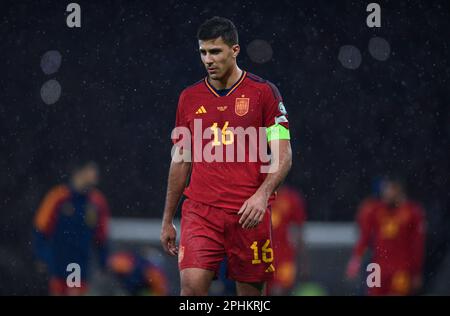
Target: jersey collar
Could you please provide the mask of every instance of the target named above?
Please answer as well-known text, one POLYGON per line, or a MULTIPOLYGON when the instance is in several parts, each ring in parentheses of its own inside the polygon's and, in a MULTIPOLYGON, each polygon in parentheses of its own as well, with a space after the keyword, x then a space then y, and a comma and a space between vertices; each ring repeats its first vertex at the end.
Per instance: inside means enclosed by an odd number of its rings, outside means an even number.
MULTIPOLYGON (((245 71, 243 71, 240 78, 239 79, 229 90, 227 94, 223 96, 228 96, 232 94, 244 80, 247 74, 247 72, 245 71)), ((221 97, 217 89, 214 88, 208 81, 208 77, 205 77, 204 80, 205 84, 208 89, 212 93, 217 97, 221 97)))

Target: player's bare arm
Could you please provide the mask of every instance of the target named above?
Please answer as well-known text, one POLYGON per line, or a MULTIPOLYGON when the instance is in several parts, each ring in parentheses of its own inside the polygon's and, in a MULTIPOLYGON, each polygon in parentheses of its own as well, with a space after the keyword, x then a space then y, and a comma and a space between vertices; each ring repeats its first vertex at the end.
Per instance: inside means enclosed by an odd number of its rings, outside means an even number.
POLYGON ((274 139, 269 142, 269 146, 272 151, 272 158, 271 165, 276 167, 276 171, 269 173, 264 181, 256 192, 249 199, 245 201, 237 215, 241 215, 239 222, 243 228, 255 228, 262 220, 266 211, 269 197, 275 191, 285 178, 291 168, 292 162, 292 152, 289 140, 282 140, 274 139))
POLYGON ((176 229, 173 223, 173 221, 177 207, 185 187, 192 163, 185 159, 178 159, 184 154, 181 148, 176 147, 174 155, 169 170, 167 190, 164 210, 160 240, 165 251, 171 255, 175 256, 178 252, 178 249, 176 245, 176 229))

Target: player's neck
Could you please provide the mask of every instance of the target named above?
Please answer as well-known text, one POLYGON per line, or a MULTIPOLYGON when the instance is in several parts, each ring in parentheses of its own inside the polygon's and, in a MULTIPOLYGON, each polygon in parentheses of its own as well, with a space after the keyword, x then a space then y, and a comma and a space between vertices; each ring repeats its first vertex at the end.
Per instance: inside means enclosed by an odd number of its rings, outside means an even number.
POLYGON ((217 90, 229 89, 230 88, 241 78, 243 72, 236 64, 229 72, 229 73, 219 80, 213 80, 215 79, 208 78, 209 83, 217 90))

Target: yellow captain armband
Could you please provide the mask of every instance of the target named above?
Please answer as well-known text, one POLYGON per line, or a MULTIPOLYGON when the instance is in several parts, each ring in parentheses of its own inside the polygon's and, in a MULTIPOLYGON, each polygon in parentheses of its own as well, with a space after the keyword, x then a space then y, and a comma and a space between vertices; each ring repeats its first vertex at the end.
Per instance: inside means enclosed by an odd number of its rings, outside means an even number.
POLYGON ((275 124, 271 126, 267 128, 266 127, 267 141, 269 142, 273 140, 290 140, 290 134, 289 129, 288 129, 282 125, 278 124, 275 124))

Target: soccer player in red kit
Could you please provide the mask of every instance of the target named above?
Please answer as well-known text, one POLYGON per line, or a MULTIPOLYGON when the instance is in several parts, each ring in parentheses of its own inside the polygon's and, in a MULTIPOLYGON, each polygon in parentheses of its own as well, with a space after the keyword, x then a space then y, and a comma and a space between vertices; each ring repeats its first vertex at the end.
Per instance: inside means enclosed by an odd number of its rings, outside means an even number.
POLYGON ((425 245, 425 225, 424 212, 419 204, 408 199, 405 193, 403 185, 400 180, 393 178, 382 182, 380 200, 374 199, 366 200, 361 207, 358 216, 358 222, 360 229, 360 237, 355 247, 347 268, 347 276, 351 279, 356 277, 360 268, 362 255, 370 247, 373 253, 371 262, 379 264, 381 272, 381 282, 380 287, 368 287, 368 295, 412 295, 417 293, 420 289, 422 281, 422 273, 425 245))
POLYGON ((295 283, 297 276, 297 250, 302 243, 300 234, 294 234, 289 230, 294 226, 300 227, 306 220, 306 208, 303 196, 295 189, 284 185, 279 191, 272 207, 273 248, 276 255, 274 261, 275 270, 273 280, 269 281, 268 285, 269 291, 272 295, 289 295, 295 283))
POLYGON ((275 269, 273 263, 274 253, 272 247, 270 205, 274 198, 274 193, 289 171, 292 161, 287 114, 277 88, 269 82, 240 69, 236 61, 240 49, 236 27, 230 20, 218 16, 203 22, 197 33, 201 60, 207 71, 207 77, 186 89, 180 94, 176 117, 176 127, 172 137, 175 145, 169 172, 166 200, 162 223, 161 240, 163 248, 171 255, 178 255, 181 284, 181 295, 207 295, 211 283, 218 271, 221 261, 226 257, 229 277, 236 281, 237 295, 261 295, 266 281, 272 278, 275 269), (187 197, 182 206, 181 234, 179 247, 176 246, 176 232, 173 220, 177 206, 183 193, 187 197), (270 162, 259 155, 255 158, 255 150, 267 154, 270 149, 270 162), (262 137, 256 130, 265 132, 262 137), (185 186, 190 174, 189 185, 185 186))

